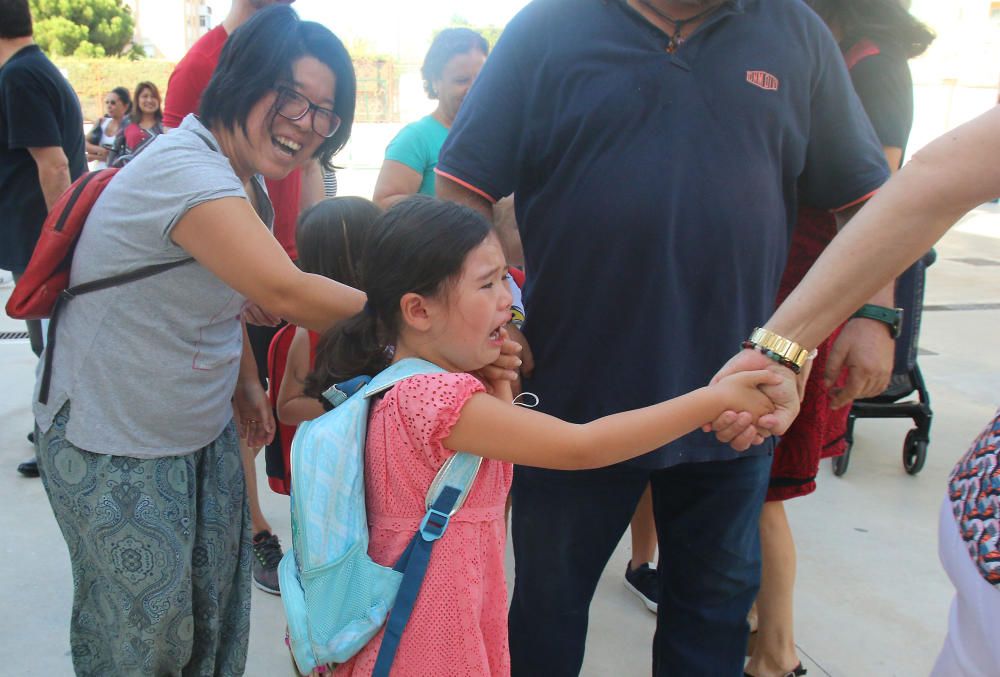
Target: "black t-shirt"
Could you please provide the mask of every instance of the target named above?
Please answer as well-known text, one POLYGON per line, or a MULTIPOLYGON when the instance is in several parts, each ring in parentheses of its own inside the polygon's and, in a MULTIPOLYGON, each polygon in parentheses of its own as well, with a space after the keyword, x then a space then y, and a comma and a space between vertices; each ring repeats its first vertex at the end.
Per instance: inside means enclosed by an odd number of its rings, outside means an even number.
POLYGON ((0 70, 0 268, 20 273, 26 267, 38 238, 47 210, 39 179, 37 165, 27 148, 61 146, 69 162, 70 174, 74 180, 86 171, 83 125, 78 98, 64 77, 36 45, 29 45, 16 52, 0 70))
MULTIPOLYGON (((751 331, 772 313, 799 199, 832 210, 864 198, 888 177, 883 153, 851 85, 841 53, 826 27, 803 3, 790 0, 731 0, 715 11, 673 55, 665 49, 670 39, 622 1, 578 0, 534 0, 509 23, 464 102, 440 155, 437 172, 493 200, 515 192, 517 219, 526 257, 525 331, 535 356, 535 372, 524 386, 540 397, 540 409, 576 423, 658 402, 705 385, 751 331)), ((737 457, 735 452, 699 431, 637 462, 651 467, 737 457)), ((747 453, 766 453, 769 443, 747 453)))
POLYGON ((865 57, 850 69, 852 82, 879 139, 883 146, 901 148, 904 152, 913 122, 913 85, 906 57, 900 50, 891 46, 879 45, 877 54, 865 57))

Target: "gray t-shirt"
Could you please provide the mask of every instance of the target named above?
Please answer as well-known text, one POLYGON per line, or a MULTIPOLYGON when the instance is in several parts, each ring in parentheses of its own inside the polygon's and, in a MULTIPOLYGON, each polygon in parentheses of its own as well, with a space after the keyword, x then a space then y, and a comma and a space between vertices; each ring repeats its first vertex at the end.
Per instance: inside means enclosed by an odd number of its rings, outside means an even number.
MULTIPOLYGON (((57 331, 48 405, 34 404, 34 414, 42 431, 68 399, 73 409, 66 436, 75 446, 93 452, 146 458, 191 453, 216 440, 232 417, 231 403, 242 351, 241 309, 246 299, 197 262, 192 262, 153 276, 75 298, 62 309, 57 331)), ((116 175, 92 208, 72 259, 71 286, 154 264, 189 258, 187 252, 170 240, 173 227, 193 206, 226 197, 248 198, 242 184, 210 132, 192 115, 188 115, 179 128, 161 136, 116 175)), ((258 206, 264 221, 270 227, 274 214, 262 183, 257 176, 258 206)))

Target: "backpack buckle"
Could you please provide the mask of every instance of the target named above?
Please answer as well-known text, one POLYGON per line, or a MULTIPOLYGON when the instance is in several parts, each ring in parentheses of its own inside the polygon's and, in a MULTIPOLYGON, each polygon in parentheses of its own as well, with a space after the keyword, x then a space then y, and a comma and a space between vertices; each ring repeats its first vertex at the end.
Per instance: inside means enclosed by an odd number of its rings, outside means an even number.
POLYGON ((441 538, 447 527, 451 517, 446 513, 430 508, 425 515, 419 526, 419 532, 425 541, 431 542, 441 538))

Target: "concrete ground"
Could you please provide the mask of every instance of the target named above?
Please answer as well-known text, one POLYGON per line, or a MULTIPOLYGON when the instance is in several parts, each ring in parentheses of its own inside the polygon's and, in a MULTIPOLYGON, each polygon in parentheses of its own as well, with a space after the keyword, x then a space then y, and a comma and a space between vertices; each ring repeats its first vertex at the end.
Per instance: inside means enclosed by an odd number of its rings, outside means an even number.
MULTIPOLYGON (((816 676, 919 675, 928 673, 944 636, 951 588, 936 558, 937 512, 950 468, 1000 402, 1000 353, 996 349, 1000 318, 1000 210, 991 205, 976 211, 941 242, 938 262, 929 272, 920 361, 931 393, 935 416, 927 465, 917 477, 906 475, 901 466, 901 447, 908 421, 860 420, 850 467, 845 477, 835 478, 825 463, 816 494, 787 505, 799 550, 796 638, 804 665, 816 676)), ((3 593, 0 617, 0 675, 71 675, 68 628, 72 590, 67 553, 39 481, 18 477, 13 467, 32 453, 25 435, 31 427, 30 401, 35 361, 25 339, 0 337, 0 533, 5 533, 0 564, 3 593)), ((622 573, 630 555, 627 536, 617 549, 601 581, 592 610, 584 676, 648 675, 654 618, 622 585, 622 573)), ((248 676, 292 675, 282 640, 284 624, 280 600, 255 589, 248 676)), ((262 488, 263 509, 285 542, 289 541, 287 499, 262 488)), ((23 332, 23 324, 2 317, 0 332, 23 332)), ((5 302, 11 288, 0 281, 0 300, 5 302)))

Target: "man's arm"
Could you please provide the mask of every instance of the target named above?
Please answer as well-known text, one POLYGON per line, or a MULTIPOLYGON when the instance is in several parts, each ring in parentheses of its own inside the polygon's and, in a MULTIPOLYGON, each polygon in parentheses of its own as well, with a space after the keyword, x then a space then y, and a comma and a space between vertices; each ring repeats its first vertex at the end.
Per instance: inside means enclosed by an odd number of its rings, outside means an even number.
POLYGON ((444 176, 439 173, 436 178, 435 191, 438 198, 467 206, 474 209, 484 216, 488 221, 493 222, 493 203, 480 194, 444 176))
POLYGON ((31 147, 27 149, 36 163, 40 185, 45 199, 47 210, 51 210, 53 205, 62 194, 71 184, 71 180, 68 160, 61 146, 49 146, 47 147, 31 147))
MULTIPOLYGON (((827 360, 824 378, 827 387, 832 389, 831 407, 837 409, 855 399, 875 396, 883 392, 888 385, 892 372, 895 349, 895 343, 886 324, 875 320, 864 318, 852 318, 846 325, 832 346, 827 360), (844 368, 848 370, 847 380, 842 387, 831 388, 844 368)), ((895 301, 895 279, 867 299, 866 303, 891 308, 895 301)), ((838 229, 843 229, 863 205, 858 205, 835 213, 838 229)))

